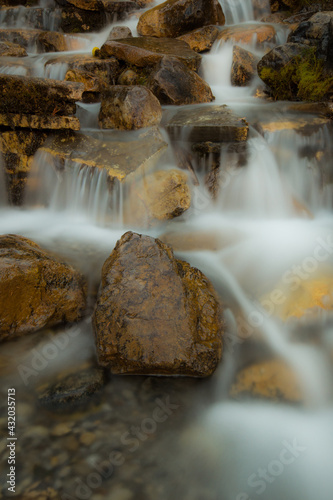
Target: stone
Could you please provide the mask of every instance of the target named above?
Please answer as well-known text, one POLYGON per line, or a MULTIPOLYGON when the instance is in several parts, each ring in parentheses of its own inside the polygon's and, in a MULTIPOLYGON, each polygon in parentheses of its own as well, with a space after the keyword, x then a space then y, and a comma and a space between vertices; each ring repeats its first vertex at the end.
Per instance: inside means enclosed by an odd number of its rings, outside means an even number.
POLYGON ((38 35, 36 39, 37 49, 41 52, 58 52, 65 51, 69 50, 70 46, 67 42, 66 38, 64 34, 59 32, 44 31, 38 35))
POLYGON ((78 118, 71 116, 64 116, 52 115, 46 116, 30 114, 1 113, 0 113, 0 126, 4 126, 12 129, 21 128, 44 130, 62 130, 67 129, 76 131, 80 130, 80 123, 78 118))
POLYGON ((133 36, 130 28, 129 28, 125 26, 114 26, 110 32, 108 36, 107 40, 111 40, 128 38, 133 36))
POLYGON ((250 84, 254 77, 257 73, 257 67, 258 59, 250 52, 236 45, 233 48, 233 56, 231 72, 231 82, 233 86, 246 86, 250 84))
POLYGON ((28 50, 36 46, 39 52, 54 52, 72 50, 80 48, 79 42, 74 39, 66 39, 65 35, 59 32, 45 31, 34 29, 17 29, 14 28, 10 29, 0 29, 0 41, 7 42, 19 45, 20 47, 28 50))
POLYGON ((86 285, 82 276, 70 266, 57 260, 32 241, 17 235, 5 235, 0 237, 0 337, 2 341, 11 339, 18 336, 60 323, 77 321, 81 317, 86 305, 86 285))
POLYGON ((275 45, 277 40, 276 37, 276 32, 275 28, 271 25, 263 24, 242 24, 226 28, 223 28, 219 35, 218 34, 217 40, 220 40, 224 42, 230 41, 247 45, 249 45, 254 42, 258 48, 259 47, 269 45, 275 45))
POLYGON ((181 40, 176 40, 165 38, 156 38, 155 37, 131 37, 119 40, 109 40, 104 43, 100 50, 100 54, 102 58, 113 56, 120 60, 125 62, 129 65, 133 65, 139 67, 154 66, 166 56, 172 56, 177 58, 186 66, 191 70, 198 71, 201 61, 201 56, 195 52, 191 50, 187 43, 181 40))
POLYGON ((220 31, 218 27, 213 25, 208 25, 185 34, 178 37, 179 40, 182 40, 188 44, 192 50, 199 53, 209 51, 216 39, 220 31))
POLYGON ((186 135, 188 142, 193 143, 202 143, 209 141, 219 143, 234 143, 245 142, 247 139, 249 128, 248 124, 245 119, 237 116, 225 105, 211 105, 209 106, 203 106, 188 109, 186 108, 177 111, 171 119, 165 125, 169 135, 172 140, 180 140, 180 137, 186 135))
POLYGON ((9 42, 0 42, 0 57, 26 57, 27 55, 25 48, 17 44, 9 42))
MULTIPOLYGON (((60 379, 53 383, 50 383, 38 391, 38 404, 43 407, 49 410, 61 412, 76 409, 85 405, 90 402, 93 396, 97 395, 105 383, 107 379, 106 373, 101 367, 89 366, 79 369, 78 371, 59 377, 60 379)), ((57 426, 61 435, 67 434, 66 424, 60 424, 62 427, 57 426)), ((88 440, 87 436, 83 440, 88 440)))
POLYGON ((144 176, 141 180, 131 183, 124 205, 124 222, 127 224, 133 224, 137 227, 145 227, 153 225, 160 221, 168 220, 179 216, 190 208, 191 200, 191 194, 190 189, 187 183, 187 175, 178 170, 173 169, 171 170, 160 170, 144 176))
POLYGON ((191 70, 175 57, 164 57, 151 73, 146 84, 148 87, 159 100, 161 104, 170 104, 177 105, 207 103, 213 101, 214 97, 209 86, 198 74, 191 70))
POLYGON ((153 166, 167 146, 160 133, 152 129, 148 129, 148 132, 144 132, 131 141, 103 141, 87 135, 75 133, 75 135, 67 136, 56 135, 50 143, 44 145, 40 150, 49 153, 54 159, 57 165, 61 164, 63 166, 66 160, 70 160, 74 163, 93 168, 106 169, 110 181, 116 180, 121 181, 133 178, 137 175, 142 175, 153 166))
POLYGON ((106 129, 111 128, 123 130, 132 130, 157 125, 160 123, 162 116, 162 108, 157 98, 147 88, 140 86, 122 86, 118 85, 110 88, 108 92, 103 95, 99 116, 99 123, 100 127, 106 129))
POLYGON ((268 399, 277 402, 286 402, 301 403, 303 399, 299 382, 293 370, 284 362, 278 359, 272 359, 270 360, 252 364, 244 368, 237 374, 235 382, 233 383, 229 393, 232 398, 253 397, 267 400, 268 399))
POLYGON ((138 33, 143 36, 150 36, 172 38, 206 25, 214 24, 223 25, 226 21, 220 3, 216 0, 168 0, 145 12, 140 18, 137 27, 138 33))
POLYGON ((93 321, 99 365, 110 367, 112 373, 119 374, 181 375, 203 377, 211 375, 215 369, 221 357, 223 326, 220 303, 211 284, 201 272, 183 261, 174 258, 172 249, 157 239, 127 231, 122 237, 105 263, 102 270, 102 280, 93 317, 93 321))
POLYGON ((135 71, 131 69, 125 69, 120 75, 118 79, 118 85, 135 85, 139 84, 140 78, 141 78, 138 72, 135 71))
POLYGON ((50 115, 54 116, 61 115, 70 115, 74 114, 76 109, 75 102, 81 100, 84 89, 83 85, 78 83, 64 82, 55 80, 21 76, 0 74, 0 113, 18 113, 40 115, 50 115))
POLYGON ((35 29, 28 30, 30 29, 14 29, 16 28, 8 29, 0 28, 0 41, 4 42, 8 42, 16 44, 26 49, 31 46, 34 46, 37 38, 43 31, 35 29))
POLYGON ((318 12, 309 18, 310 19, 299 24, 297 28, 288 36, 288 42, 303 44, 316 47, 317 56, 323 58, 331 66, 333 66, 333 11, 329 12, 318 12))
POLYGON ((60 28, 62 32, 71 34, 80 33, 92 32, 97 31, 102 29, 106 26, 107 22, 107 18, 106 14, 104 10, 97 11, 93 11, 78 9, 68 3, 66 6, 61 9, 61 15, 60 28))
POLYGON ((65 77, 65 81, 71 82, 75 82, 80 83, 84 85, 84 92, 92 92, 99 93, 106 90, 109 86, 109 83, 105 80, 107 79, 97 76, 93 73, 76 69, 72 69, 67 71, 65 77))

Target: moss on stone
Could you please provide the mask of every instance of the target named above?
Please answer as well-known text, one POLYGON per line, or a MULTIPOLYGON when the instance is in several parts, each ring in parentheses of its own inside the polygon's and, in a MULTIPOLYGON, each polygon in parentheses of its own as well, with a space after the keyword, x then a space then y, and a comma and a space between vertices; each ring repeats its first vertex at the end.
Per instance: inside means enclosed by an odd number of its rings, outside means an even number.
POLYGON ((277 100, 292 100, 294 99, 308 101, 320 101, 333 92, 333 75, 327 73, 323 61, 317 58, 314 47, 305 50, 302 54, 293 58, 281 69, 276 69, 265 67, 260 70, 259 75, 262 80, 269 86, 272 92, 272 96, 277 100))

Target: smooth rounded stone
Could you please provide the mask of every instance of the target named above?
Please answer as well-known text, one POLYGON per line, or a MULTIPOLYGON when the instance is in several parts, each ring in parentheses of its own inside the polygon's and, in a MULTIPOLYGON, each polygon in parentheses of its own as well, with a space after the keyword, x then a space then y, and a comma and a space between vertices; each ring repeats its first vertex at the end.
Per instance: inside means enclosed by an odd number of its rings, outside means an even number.
POLYGON ((186 108, 177 111, 174 115, 165 125, 171 139, 178 140, 186 134, 187 140, 192 143, 203 143, 207 141, 214 143, 238 143, 246 141, 248 136, 249 126, 245 119, 237 116, 225 105, 214 105, 212 106, 205 106, 186 108))
POLYGON ((257 47, 276 44, 276 31, 273 25, 258 24, 245 24, 237 25, 222 29, 216 39, 225 42, 231 41, 233 42, 240 43, 248 45, 254 42, 257 47))
POLYGON ((167 1, 147 11, 140 17, 137 28, 138 33, 144 36, 167 37, 171 38, 176 37, 200 27, 212 24, 224 25, 225 19, 220 3, 216 0, 167 0, 167 1))
POLYGON ((58 381, 48 386, 40 391, 38 397, 38 403, 49 410, 58 411, 62 411, 71 410, 86 405, 92 398, 96 394, 101 390, 107 379, 105 371, 101 368, 95 367, 92 367, 82 370, 76 373, 70 374, 58 381))
POLYGON ((125 62, 130 65, 141 67, 154 66, 166 56, 172 56, 178 59, 191 70, 197 71, 201 63, 201 56, 195 52, 191 50, 188 44, 182 40, 165 38, 157 38, 145 36, 146 37, 131 37, 123 39, 106 41, 100 49, 100 55, 102 58, 114 56, 118 59, 125 62))
POLYGON ((128 38, 133 36, 132 33, 131 29, 125 26, 114 26, 111 30, 108 36, 107 40, 111 40, 128 38))
POLYGON ((138 84, 140 79, 140 75, 135 71, 131 69, 125 69, 120 75, 118 79, 118 85, 136 85, 138 84))
POLYGON ((220 31, 218 27, 213 25, 209 25, 195 30, 178 37, 178 39, 186 42, 190 47, 194 51, 199 53, 209 51, 217 38, 220 31))
POLYGON ((257 68, 258 58, 248 51, 236 45, 233 48, 233 56, 231 72, 231 82, 233 86, 245 86, 249 85, 257 73, 257 68))
POLYGON ((317 56, 324 58, 327 63, 333 67, 333 11, 329 12, 318 12, 312 16, 309 20, 301 23, 298 26, 288 37, 288 42, 293 43, 298 43, 316 47, 317 52, 317 56))
POLYGON ((67 424, 69 423, 58 423, 51 431, 51 435, 54 436, 58 437, 66 435, 72 432, 72 430, 73 424, 69 425, 67 424))
POLYGON ((133 182, 130 187, 129 192, 124 203, 124 220, 126 224, 134 224, 138 227, 145 227, 153 225, 160 221, 168 220, 179 216, 190 208, 191 200, 191 194, 190 189, 187 183, 187 175, 180 171, 173 169, 174 170, 158 171, 144 176, 142 180, 133 182))
POLYGON ((92 432, 83 432, 85 433, 81 434, 79 439, 80 443, 86 446, 90 446, 96 439, 96 434, 92 432))
POLYGON ((5 113, 19 113, 35 115, 51 115, 51 117, 61 115, 73 115, 76 110, 75 102, 81 100, 84 87, 81 83, 64 82, 56 80, 22 76, 1 74, 0 77, 0 112, 5 113))
POLYGON ((162 116, 162 108, 157 98, 153 95, 149 89, 141 86, 122 86, 118 85, 111 87, 109 91, 103 95, 101 105, 99 116, 99 126, 104 129, 133 130, 156 125, 160 123, 162 116))
POLYGON ((0 42, 0 57, 26 57, 27 55, 25 48, 17 44, 9 42, 0 42))
POLYGON ((242 398, 247 397, 265 399, 269 399, 274 401, 299 403, 303 402, 303 398, 298 379, 295 373, 285 362, 278 359, 271 359, 273 360, 264 361, 250 365, 242 369, 236 376, 236 380, 232 385, 229 393, 232 398, 242 398))
POLYGON ((41 52, 60 52, 69 50, 69 46, 67 42, 66 38, 64 34, 59 32, 52 32, 44 31, 37 36, 36 41, 37 45, 37 49, 41 52))
POLYGON ((0 237, 0 340, 7 340, 31 332, 36 331, 43 327, 61 323, 77 321, 81 317, 86 305, 86 286, 83 276, 67 264, 59 262, 31 240, 15 235, 5 235, 0 237))
POLYGON ((185 262, 175 258, 171 248, 160 241, 148 236, 127 231, 117 243, 115 248, 104 264, 102 271, 102 280, 93 317, 93 325, 95 334, 98 360, 101 365, 110 367, 112 373, 127 374, 180 375, 203 377, 211 375, 219 362, 222 352, 222 337, 224 326, 220 302, 211 284, 202 273, 185 262))
POLYGON ((151 73, 147 82, 148 87, 159 100, 162 105, 169 104, 174 105, 197 104, 210 102, 215 99, 208 84, 196 73, 188 68, 180 61, 174 57, 164 57, 151 73))

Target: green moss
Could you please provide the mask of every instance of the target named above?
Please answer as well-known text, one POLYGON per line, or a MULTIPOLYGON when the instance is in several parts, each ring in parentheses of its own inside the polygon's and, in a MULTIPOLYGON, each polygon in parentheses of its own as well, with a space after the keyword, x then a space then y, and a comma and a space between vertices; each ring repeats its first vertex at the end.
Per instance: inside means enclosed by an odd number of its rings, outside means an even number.
POLYGON ((323 61, 318 59, 315 54, 315 48, 305 50, 301 55, 294 58, 280 70, 276 70, 269 68, 262 68, 259 75, 262 80, 271 88, 274 99, 279 100, 292 100, 294 99, 306 101, 321 101, 329 94, 333 92, 333 76, 326 74, 323 61))

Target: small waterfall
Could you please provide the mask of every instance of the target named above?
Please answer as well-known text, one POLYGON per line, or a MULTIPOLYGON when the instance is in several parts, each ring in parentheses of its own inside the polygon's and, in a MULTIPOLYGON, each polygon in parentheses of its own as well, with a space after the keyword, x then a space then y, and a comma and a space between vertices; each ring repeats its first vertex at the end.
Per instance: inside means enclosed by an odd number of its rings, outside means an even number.
POLYGON ((221 5, 225 16, 227 25, 237 24, 246 21, 254 20, 254 10, 252 0, 220 0, 221 5))
POLYGON ((19 7, 0 10, 0 24, 5 28, 10 28, 23 29, 29 28, 40 29, 48 31, 56 31, 59 29, 61 20, 61 10, 58 8, 53 9, 49 8, 31 7, 17 6, 19 7))
MULTIPOLYGON (((28 68, 24 67, 19 64, 16 65, 15 64, 11 65, 0 65, 0 73, 4 74, 26 76, 28 72, 28 68)), ((3 61, 3 58, 0 60, 3 61)))
POLYGON ((66 160, 60 167, 54 164, 52 156, 45 152, 37 152, 29 179, 26 193, 25 206, 38 208, 43 207, 48 209, 52 212, 64 212, 68 215, 86 218, 100 225, 118 225, 122 220, 122 208, 123 188, 119 182, 110 182, 106 170, 85 166, 66 160))

